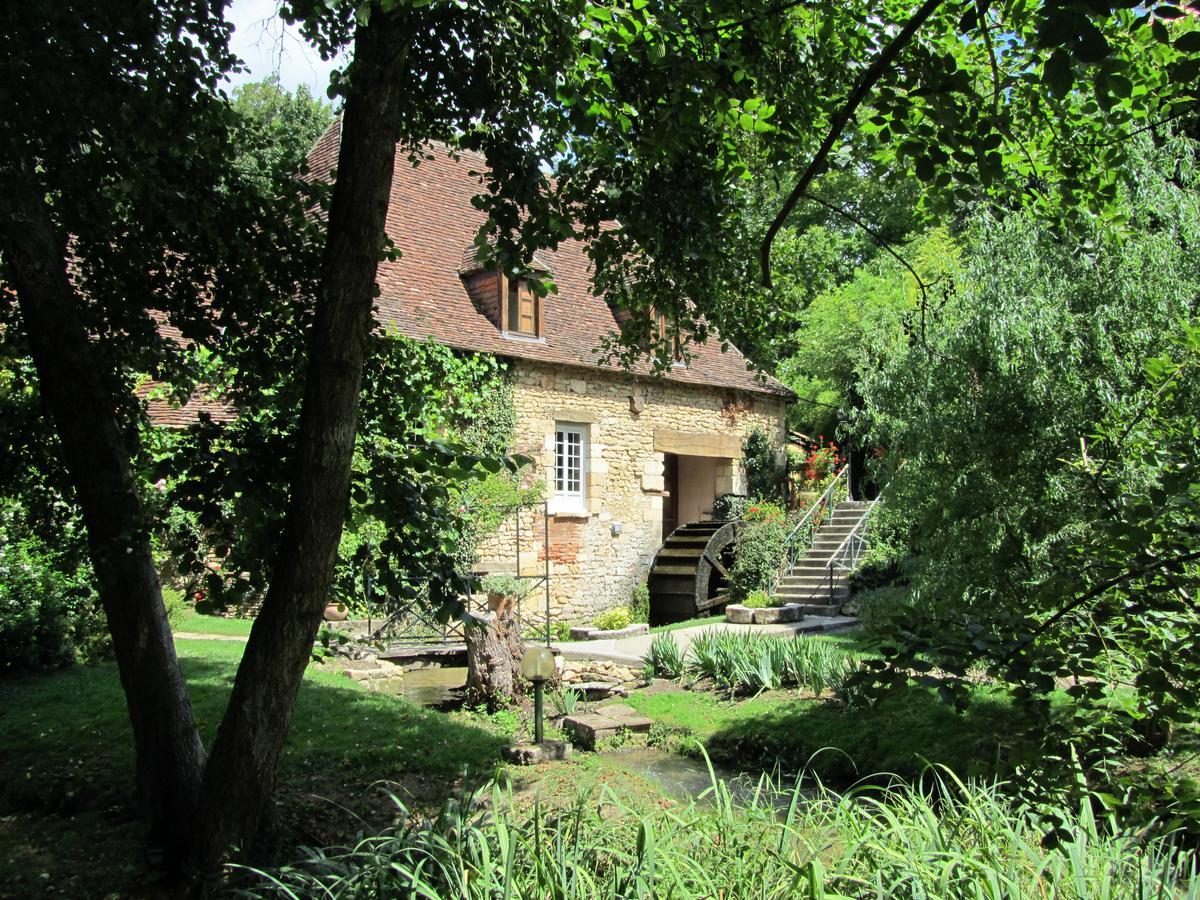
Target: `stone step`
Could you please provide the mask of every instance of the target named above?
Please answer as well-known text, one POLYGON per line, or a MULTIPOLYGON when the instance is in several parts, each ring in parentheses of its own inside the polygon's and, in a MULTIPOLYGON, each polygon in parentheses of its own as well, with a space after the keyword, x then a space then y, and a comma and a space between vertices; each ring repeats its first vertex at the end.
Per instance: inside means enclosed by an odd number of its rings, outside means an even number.
POLYGON ((844 599, 850 596, 849 588, 845 586, 837 587, 831 592, 826 584, 825 586, 802 587, 796 586, 778 586, 773 594, 773 598, 782 599, 792 602, 799 598, 807 598, 816 597, 827 598, 831 596, 835 599, 844 599))
POLYGON ((603 707, 593 713, 584 713, 566 717, 562 724, 563 730, 571 734, 583 746, 593 749, 598 741, 615 736, 621 730, 644 734, 650 730, 652 721, 629 706, 622 704, 609 706, 603 707))
MULTIPOLYGON (((830 587, 830 580, 828 576, 802 576, 788 575, 781 579, 779 584, 780 588, 807 588, 830 587)), ((842 576, 835 575, 832 580, 832 585, 835 589, 840 586, 848 586, 848 579, 842 576)))
POLYGON ((801 614, 805 616, 815 616, 830 617, 839 616, 841 609, 841 603, 829 604, 824 604, 802 603, 800 606, 801 614))

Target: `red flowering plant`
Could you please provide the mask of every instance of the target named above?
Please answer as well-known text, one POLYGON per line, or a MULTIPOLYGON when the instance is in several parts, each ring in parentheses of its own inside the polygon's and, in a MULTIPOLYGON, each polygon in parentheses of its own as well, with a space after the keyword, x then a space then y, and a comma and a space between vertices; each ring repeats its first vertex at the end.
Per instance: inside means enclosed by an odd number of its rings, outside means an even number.
POLYGON ((846 462, 839 446, 832 440, 826 441, 822 434, 800 461, 799 471, 801 482, 801 490, 822 490, 829 478, 837 473, 846 462))

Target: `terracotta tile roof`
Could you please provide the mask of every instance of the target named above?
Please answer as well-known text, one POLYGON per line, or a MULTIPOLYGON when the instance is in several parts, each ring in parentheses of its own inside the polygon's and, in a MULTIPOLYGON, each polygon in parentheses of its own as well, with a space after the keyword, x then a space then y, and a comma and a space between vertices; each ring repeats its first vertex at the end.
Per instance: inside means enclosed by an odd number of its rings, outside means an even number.
POLYGON ((182 406, 177 404, 167 396, 163 383, 148 379, 134 390, 136 398, 144 402, 148 419, 155 425, 167 428, 187 428, 199 422, 201 414, 206 414, 216 423, 231 423, 236 417, 236 409, 224 400, 208 395, 204 385, 200 385, 182 406))
MULTIPOLYGON (((172 400, 168 387, 162 382, 147 378, 134 391, 136 397, 144 403, 149 422, 160 427, 182 429, 198 423, 201 414, 207 414, 215 423, 228 423, 236 418, 236 409, 226 400, 213 396, 209 385, 201 384, 197 385, 191 396, 181 405, 172 400)), ((150 309, 149 314, 155 322, 159 336, 184 348, 188 344, 179 328, 170 323, 165 313, 150 309)))
MULTIPOLYGON (((485 169, 483 157, 464 153, 456 161, 442 145, 431 145, 434 158, 412 167, 403 151, 398 152, 387 220, 388 235, 402 253, 398 261, 381 263, 378 278, 380 293, 376 313, 379 322, 415 339, 431 338, 456 348, 549 363, 620 370, 618 366, 603 364, 597 349, 603 336, 619 330, 612 308, 590 290, 590 264, 581 242, 566 242, 556 251, 540 251, 534 263, 552 274, 559 290, 545 299, 543 340, 505 338, 497 326, 497 310, 486 300, 487 286, 471 281, 483 279, 474 263, 473 244, 485 215, 471 204, 471 198, 481 191, 482 179, 470 173, 485 169)), ((718 339, 691 348, 692 357, 686 367, 675 367, 662 377, 672 381, 729 388, 793 399, 792 391, 773 378, 760 379, 737 350, 720 351, 718 339)), ((335 166, 340 138, 340 119, 320 139, 309 158, 310 176, 325 179, 335 166)), ((648 362, 635 369, 644 376, 651 371, 648 362)))

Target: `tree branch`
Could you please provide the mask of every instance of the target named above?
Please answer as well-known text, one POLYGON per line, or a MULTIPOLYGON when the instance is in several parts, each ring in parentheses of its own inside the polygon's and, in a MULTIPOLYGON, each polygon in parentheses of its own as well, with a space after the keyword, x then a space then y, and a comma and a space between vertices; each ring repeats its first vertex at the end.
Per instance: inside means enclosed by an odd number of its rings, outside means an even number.
POLYGON ((763 287, 771 287, 771 251, 774 239, 801 198, 805 195, 813 180, 822 169, 831 151, 858 108, 867 97, 874 86, 888 70, 919 29, 941 5, 944 0, 925 0, 905 25, 868 68, 840 109, 834 114, 827 133, 816 153, 769 226, 761 247, 761 269, 763 287))

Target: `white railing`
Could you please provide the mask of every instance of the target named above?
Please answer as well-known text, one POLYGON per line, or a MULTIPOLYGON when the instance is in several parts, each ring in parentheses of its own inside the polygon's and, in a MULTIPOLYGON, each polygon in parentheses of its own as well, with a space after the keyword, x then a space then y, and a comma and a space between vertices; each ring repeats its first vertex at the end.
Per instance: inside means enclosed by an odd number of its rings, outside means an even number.
POLYGON ((807 553, 812 544, 813 537, 817 529, 824 523, 827 513, 849 496, 847 464, 842 468, 820 496, 791 530, 786 538, 784 557, 771 582, 768 593, 774 595, 780 582, 794 567, 803 553, 807 553))

